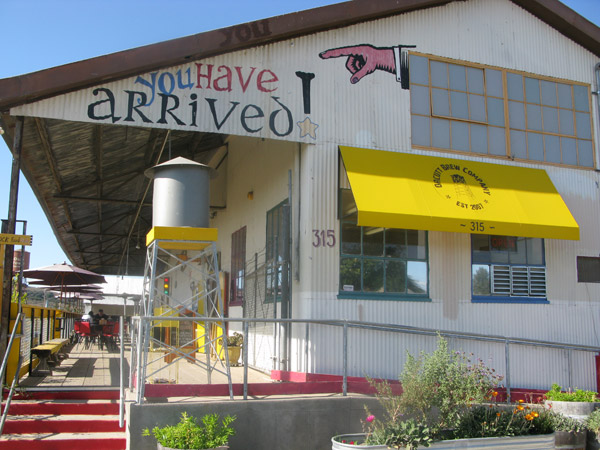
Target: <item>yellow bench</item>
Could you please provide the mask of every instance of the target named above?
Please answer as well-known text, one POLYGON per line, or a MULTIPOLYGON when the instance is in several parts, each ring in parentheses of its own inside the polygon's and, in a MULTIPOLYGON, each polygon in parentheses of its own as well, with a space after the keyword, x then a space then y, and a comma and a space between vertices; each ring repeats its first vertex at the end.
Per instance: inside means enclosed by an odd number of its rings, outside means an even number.
POLYGON ((40 361, 33 374, 38 375, 53 375, 48 364, 49 358, 55 362, 57 361, 57 355, 68 342, 69 344, 69 339, 63 339, 57 338, 55 339, 49 340, 31 349, 31 353, 37 356, 40 361))

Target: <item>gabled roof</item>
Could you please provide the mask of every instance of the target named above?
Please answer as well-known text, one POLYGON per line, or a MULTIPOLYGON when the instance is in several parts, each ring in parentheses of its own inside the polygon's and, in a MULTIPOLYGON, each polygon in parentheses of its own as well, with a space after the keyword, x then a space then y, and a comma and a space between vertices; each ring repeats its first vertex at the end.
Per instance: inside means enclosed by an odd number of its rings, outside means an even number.
MULTIPOLYGON (((464 0, 354 0, 197 34, 85 60, 15 77, 0 80, 0 112, 13 106, 134 75, 238 50, 367 21, 464 0), (236 32, 243 28, 251 30, 250 37, 244 40, 239 39, 236 32)), ((600 28, 557 0, 511 0, 583 47, 600 57, 600 28)))
MULTIPOLYGON (((227 136, 222 134, 80 122, 34 117, 24 117, 22 171, 39 201, 64 252, 75 265, 98 273, 143 275, 145 260, 144 236, 151 226, 151 183, 144 175, 145 170, 166 160, 168 154, 183 156, 196 162, 207 163, 216 159, 227 142, 227 136)), ((0 80, 0 115, 6 144, 12 149, 15 118, 8 113, 11 107, 204 58, 422 9, 441 6, 458 0, 355 0, 207 32, 111 54, 10 78, 0 80)), ((511 0, 594 54, 600 56, 600 28, 556 0, 511 0)), ((223 209, 225 205, 210 205, 213 210, 223 209)))

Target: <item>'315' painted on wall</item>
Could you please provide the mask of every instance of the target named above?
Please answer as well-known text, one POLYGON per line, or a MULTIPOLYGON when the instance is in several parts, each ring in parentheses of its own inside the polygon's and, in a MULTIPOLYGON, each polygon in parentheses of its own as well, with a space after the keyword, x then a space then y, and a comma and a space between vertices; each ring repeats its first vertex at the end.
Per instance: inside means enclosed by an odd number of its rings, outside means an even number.
POLYGON ((313 241, 312 243, 313 247, 334 247, 336 243, 336 239, 334 230, 330 229, 326 230, 320 229, 313 229, 313 241))

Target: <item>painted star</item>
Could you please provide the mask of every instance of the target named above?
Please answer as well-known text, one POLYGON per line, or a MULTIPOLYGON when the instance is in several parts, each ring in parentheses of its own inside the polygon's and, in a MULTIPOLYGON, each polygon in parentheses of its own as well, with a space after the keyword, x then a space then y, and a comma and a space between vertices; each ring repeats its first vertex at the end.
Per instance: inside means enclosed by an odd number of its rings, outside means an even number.
POLYGON ((303 122, 297 122, 297 124, 300 128, 300 136, 301 138, 307 136, 308 134, 311 138, 316 140, 316 129, 320 126, 310 121, 310 117, 306 117, 303 122))

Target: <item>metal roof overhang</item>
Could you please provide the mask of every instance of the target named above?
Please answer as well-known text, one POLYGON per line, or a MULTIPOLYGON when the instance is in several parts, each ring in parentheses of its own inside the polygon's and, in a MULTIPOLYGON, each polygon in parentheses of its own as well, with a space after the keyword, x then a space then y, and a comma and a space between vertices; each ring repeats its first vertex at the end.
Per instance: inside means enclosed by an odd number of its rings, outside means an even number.
MULTIPOLYGON (((143 235, 151 228, 151 191, 143 174, 144 170, 167 159, 165 148, 170 143, 172 156, 183 156, 204 163, 213 151, 226 141, 225 135, 81 123, 28 117, 24 124, 22 170, 46 214, 62 248, 75 265, 104 274, 142 274, 144 263, 143 235)), ((0 80, 0 125, 5 129, 4 140, 12 149, 15 118, 8 114, 9 108, 150 71, 264 44, 426 8, 441 6, 456 0, 355 0, 314 9, 248 23, 124 51, 11 78, 0 80), (242 27, 254 30, 249 38, 242 40, 238 36, 248 37, 248 33, 237 33, 242 27)), ((600 29, 556 0, 511 0, 596 55, 600 56, 600 29)))

